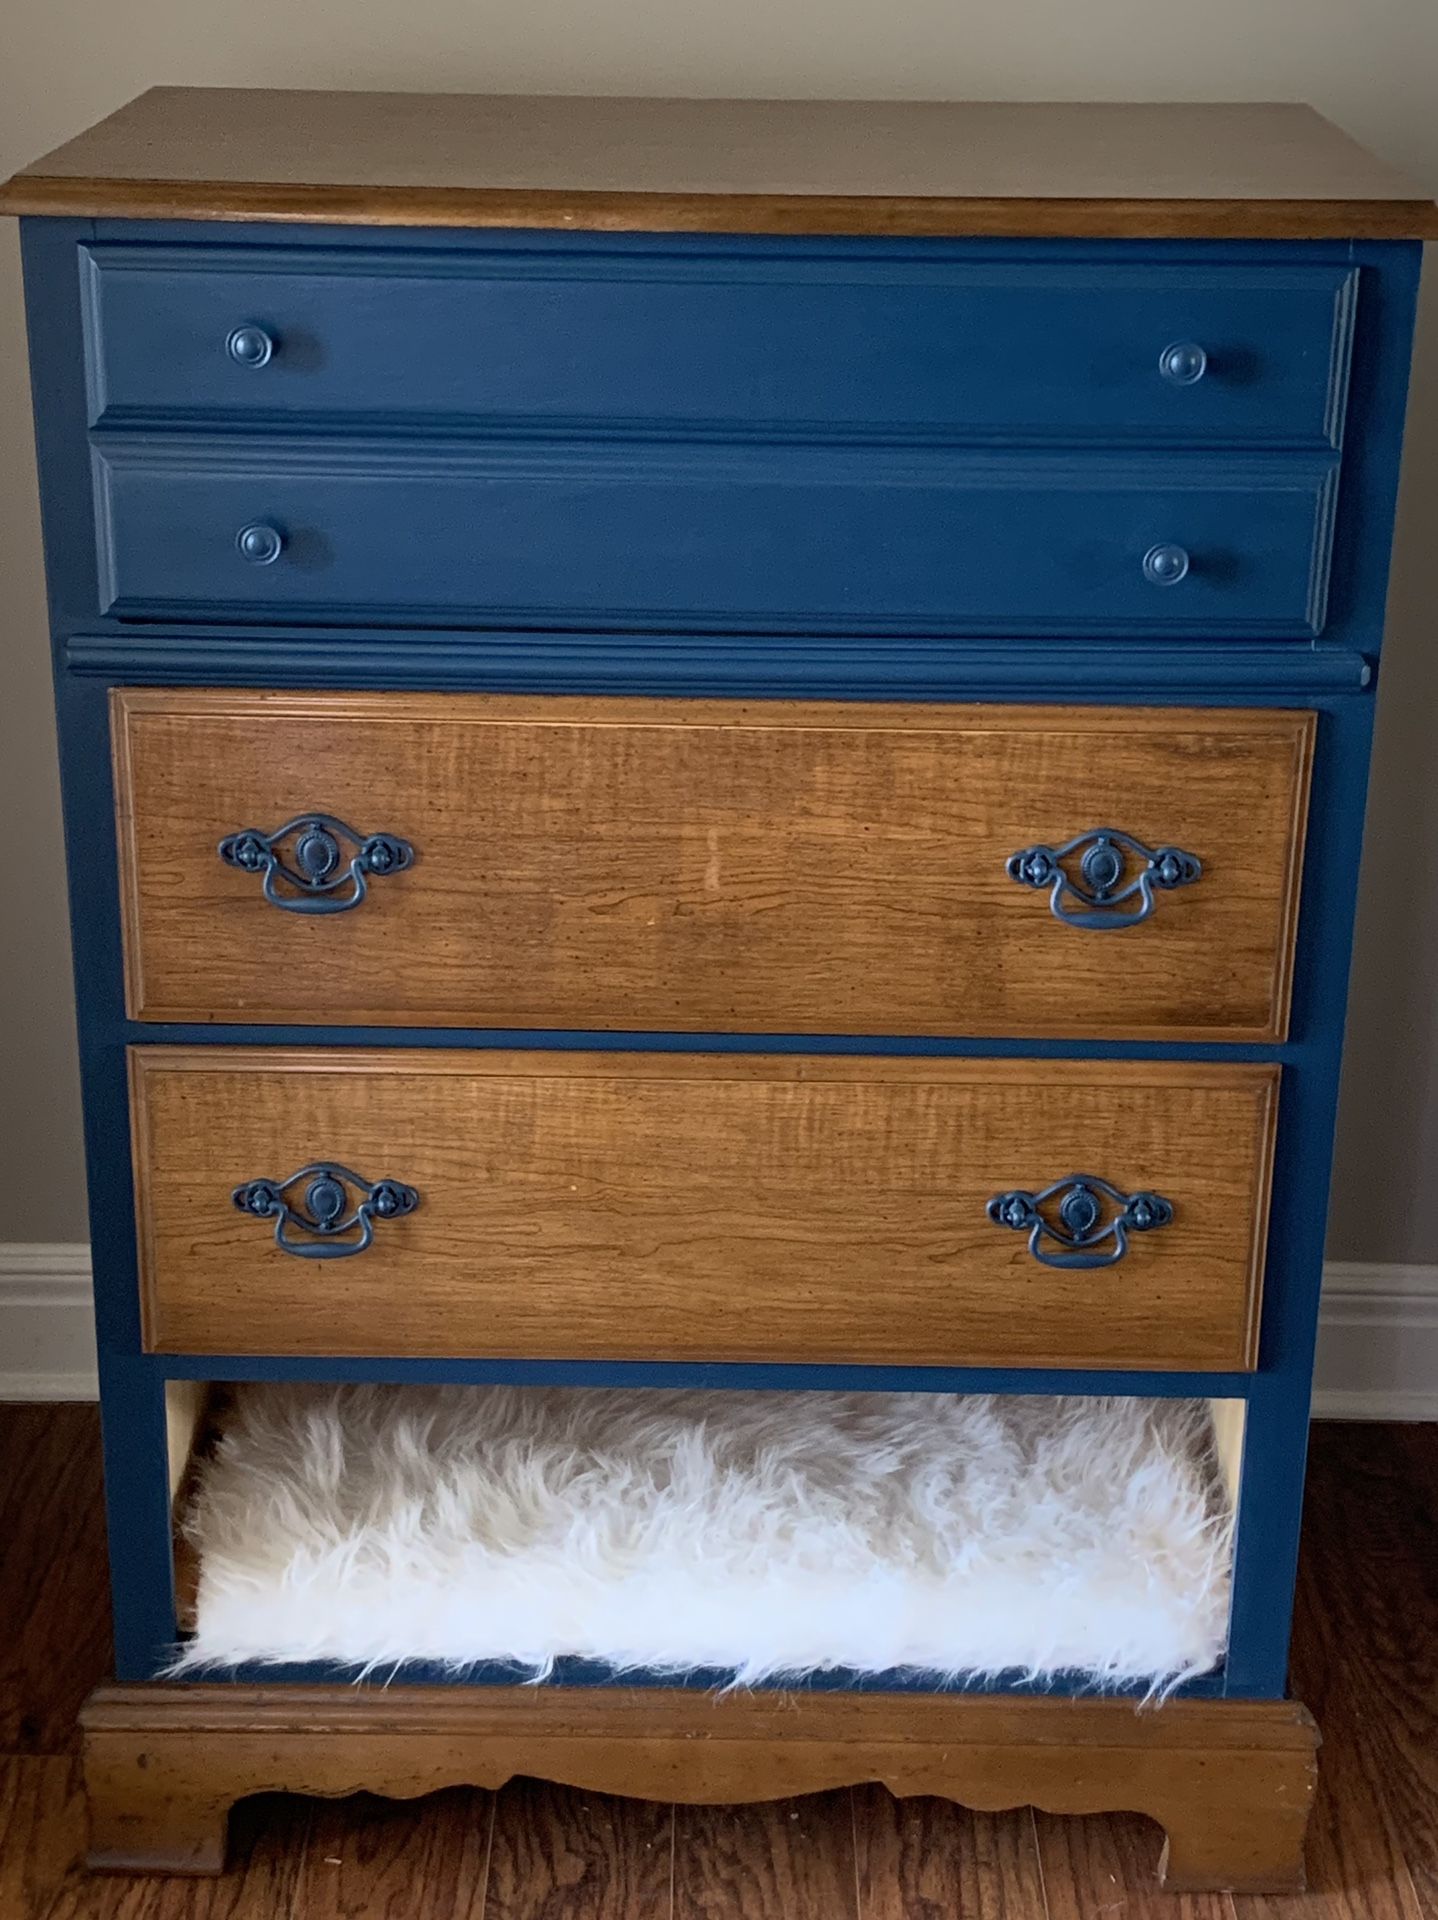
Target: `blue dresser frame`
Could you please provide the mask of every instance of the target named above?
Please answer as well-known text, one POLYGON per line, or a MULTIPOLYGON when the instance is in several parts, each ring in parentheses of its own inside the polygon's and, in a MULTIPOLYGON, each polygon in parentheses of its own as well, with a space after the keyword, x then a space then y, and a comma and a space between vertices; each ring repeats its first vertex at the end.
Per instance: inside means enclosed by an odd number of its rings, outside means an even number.
MULTIPOLYGON (((1187 1686, 1189 1694, 1276 1698, 1284 1694, 1331 1151, 1369 751, 1420 250, 1417 243, 816 241, 452 233, 27 218, 23 237, 60 736, 85 1110, 118 1678, 141 1681, 164 1670, 175 1634, 164 1416, 166 1380, 282 1378, 1058 1392, 1236 1397, 1248 1404, 1230 1646, 1223 1669, 1187 1686), (1315 263, 1359 269, 1348 414, 1327 620, 1316 639, 1112 642, 781 633, 715 638, 659 633, 409 630, 120 620, 101 617, 86 407, 79 247, 109 240, 216 241, 241 245, 491 251, 520 247, 763 262, 803 254, 884 261, 1028 261, 1063 270, 1184 261, 1257 267, 1315 263), (1315 709, 1319 717, 1289 1041, 1273 1046, 895 1038, 164 1025, 128 1021, 123 996, 107 695, 118 684, 401 689, 1271 706, 1315 709), (1252 1375, 937 1368, 155 1356, 141 1352, 125 1060, 127 1045, 198 1040, 213 1043, 585 1048, 1277 1061, 1283 1074, 1259 1364, 1252 1375)), ((280 1680, 352 1677, 312 1666, 237 1670, 220 1678, 280 1680)), ((928 1685, 904 1674, 865 1680, 832 1674, 823 1687, 928 1685)), ((407 1666, 401 1679, 434 1683, 454 1676, 407 1666)), ((577 1665, 555 1677, 578 1684, 606 1677, 577 1665)), ((464 1682, 512 1681, 511 1671, 482 1669, 464 1682)), ((988 1688, 1013 1691, 1021 1678, 998 1676, 988 1688)))

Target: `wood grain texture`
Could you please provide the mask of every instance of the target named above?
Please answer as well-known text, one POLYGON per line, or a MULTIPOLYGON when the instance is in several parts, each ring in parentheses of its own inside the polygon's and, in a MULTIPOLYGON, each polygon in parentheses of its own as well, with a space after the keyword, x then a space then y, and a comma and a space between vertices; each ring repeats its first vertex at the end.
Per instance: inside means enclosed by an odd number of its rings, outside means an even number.
POLYGON ((789 1920, 797 1914, 822 1914, 834 1920, 858 1920, 859 1907, 852 1808, 849 1793, 841 1791, 794 1800, 777 1800, 742 1808, 684 1806, 675 1810, 673 1920, 789 1920))
POLYGON ((365 1353, 1238 1369, 1254 1365, 1279 1068, 1256 1064, 1006 1061, 861 1057, 148 1047, 130 1050, 146 1347, 184 1353, 365 1353), (1080 1171, 1173 1200, 1172 1224, 1131 1238, 1125 1259, 1075 1280, 1030 1255, 1027 1237, 988 1220, 987 1200, 1014 1187, 1037 1190, 1080 1171), (319 1160, 416 1187, 418 1210, 377 1224, 372 1246, 359 1257, 304 1263, 277 1247, 271 1223, 237 1211, 231 1189, 251 1179, 283 1180, 319 1160))
POLYGON ((1166 237, 1424 237, 1438 233, 1433 201, 1308 108, 1290 105, 1113 105, 600 99, 156 88, 15 177, 0 193, 0 212, 150 218, 269 219, 408 225, 674 231, 1166 237))
POLYGON ((111 1654, 98 1415, 94 1406, 0 1406, 0 1753, 59 1754, 75 1744, 75 1717, 84 1698, 108 1670, 111 1654))
POLYGON ((1302 1829, 1313 1787, 1316 1729, 1303 1709, 1289 1703, 1181 1701, 1144 1713, 1126 1701, 959 1695, 701 1694, 662 1690, 258 1688, 158 1685, 101 1690, 84 1711, 86 1774, 99 1859, 138 1866, 159 1858, 176 1870, 215 1870, 215 1811, 246 1793, 280 1789, 333 1796, 367 1789, 405 1799, 464 1782, 496 1788, 518 1773, 684 1805, 775 1800, 874 1779, 899 1796, 938 1795, 991 1811, 1030 1803, 1058 1813, 1136 1808, 1165 1825, 1172 1885, 1285 1889, 1301 1883, 1302 1829))
POLYGON ((665 1803, 629 1803, 536 1780, 514 1779, 495 1796, 485 1920, 637 1920, 638 1916, 669 1914, 673 1876, 674 1808, 665 1803))
POLYGON ((129 1005, 136 1018, 604 1029, 1279 1039, 1285 1034, 1315 716, 1302 712, 173 691, 117 688, 112 700, 129 1005), (260 879, 222 864, 217 842, 243 826, 270 832, 309 808, 409 839, 419 854, 413 870, 375 880, 359 909, 318 919, 281 911, 263 899, 260 879), (1205 869, 1197 884, 1161 896, 1145 924, 1113 933, 1075 929, 1052 915, 1047 896, 1008 878, 1007 857, 1032 843, 1059 844, 1101 825, 1198 853, 1205 869))
MULTIPOLYGON (((1032 1815, 1046 1903, 1044 1920, 1109 1920, 1120 1910, 1124 1920, 1230 1920, 1230 1898, 1220 1891, 1180 1892, 1165 1888, 1159 1879, 1164 1838, 1153 1822, 1128 1813, 1060 1818, 1043 1812, 1032 1815)), ((1276 1897, 1285 1908, 1293 1896, 1292 1889, 1276 1897)))
POLYGON ((0 1913, 8 1920, 37 1920, 50 1913, 83 1852, 85 1843, 85 1810, 79 1766, 71 1755, 0 1757, 0 1913))
POLYGON ((860 1920, 1035 1920, 1048 1912, 1045 1882, 1040 1867, 1030 1810, 980 1813, 950 1802, 929 1798, 896 1799, 881 1787, 870 1786, 851 1789, 860 1920))
POLYGON ((493 1796, 457 1787, 431 1797, 417 1806, 399 1805, 360 1795, 315 1808, 295 1868, 294 1913, 306 1920, 367 1920, 372 1914, 387 1920, 476 1920, 485 1907, 493 1796))

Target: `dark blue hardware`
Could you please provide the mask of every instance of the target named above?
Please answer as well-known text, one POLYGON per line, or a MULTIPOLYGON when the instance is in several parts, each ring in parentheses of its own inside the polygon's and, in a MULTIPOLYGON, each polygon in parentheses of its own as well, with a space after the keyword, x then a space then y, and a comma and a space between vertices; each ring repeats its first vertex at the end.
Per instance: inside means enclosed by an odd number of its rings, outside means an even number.
POLYGON ((1144 577, 1154 584, 1166 586, 1176 585, 1189 574, 1191 563, 1189 554, 1183 547, 1172 543, 1161 543, 1150 548, 1143 558, 1144 577))
POLYGON ((283 910, 309 915, 338 913, 357 907, 367 895, 367 875, 382 876, 406 870, 416 858, 411 843, 387 833, 362 834, 331 815, 315 813, 296 817, 268 835, 256 829, 243 829, 222 839, 217 850, 222 861, 242 871, 264 874, 264 898, 283 910), (289 861, 281 848, 291 835, 296 836, 289 861), (346 842, 355 849, 346 864, 343 849, 346 842), (292 891, 280 892, 281 881, 292 891))
POLYGON ((1143 1190, 1127 1196, 1110 1183, 1090 1174, 1073 1174, 1036 1193, 1016 1189, 994 1196, 987 1205, 988 1217, 994 1224, 1029 1233, 1029 1250, 1035 1259, 1052 1268, 1089 1269, 1113 1265, 1125 1256, 1128 1233, 1150 1231, 1170 1224, 1174 1213, 1172 1202, 1155 1193, 1143 1190), (1041 1209, 1057 1195, 1056 1219, 1041 1209), (1045 1249, 1045 1240, 1052 1241, 1061 1251, 1052 1252, 1045 1249), (1106 1216, 1105 1200, 1113 1210, 1106 1216))
POLYGON ((1136 925, 1147 919, 1155 907, 1155 891, 1170 891, 1196 882, 1202 874, 1200 858, 1177 847, 1163 846, 1153 850, 1132 836, 1112 828, 1096 828, 1056 848, 1037 843, 1010 856, 1005 866, 1010 878, 1033 889, 1050 888, 1050 911, 1064 923, 1089 930, 1115 930, 1136 925), (1082 848, 1077 877, 1062 863, 1082 848), (1138 900, 1136 911, 1121 911, 1126 902, 1138 900), (1066 895, 1079 904, 1077 911, 1066 904, 1066 895))
POLYGON ((233 1189, 232 1202, 241 1212, 275 1220, 275 1241, 282 1251, 303 1258, 340 1258, 364 1252, 372 1242, 374 1220, 400 1217, 414 1211, 420 1201, 416 1189, 388 1178, 372 1183, 340 1165, 315 1162, 282 1181, 255 1179, 233 1189))
POLYGON ((1180 341, 1165 347, 1159 358, 1159 372, 1164 379, 1175 385, 1193 385, 1203 378, 1208 366, 1208 355, 1202 346, 1190 341, 1180 341))
POLYGON ((243 325, 235 328, 229 334, 226 344, 230 358, 240 366, 257 369, 269 364, 275 349, 274 339, 265 329, 254 325, 243 325))
POLYGON ((284 537, 278 528, 262 523, 252 523, 243 527, 236 536, 236 547, 246 560, 255 565, 270 565, 278 559, 284 548, 284 537))

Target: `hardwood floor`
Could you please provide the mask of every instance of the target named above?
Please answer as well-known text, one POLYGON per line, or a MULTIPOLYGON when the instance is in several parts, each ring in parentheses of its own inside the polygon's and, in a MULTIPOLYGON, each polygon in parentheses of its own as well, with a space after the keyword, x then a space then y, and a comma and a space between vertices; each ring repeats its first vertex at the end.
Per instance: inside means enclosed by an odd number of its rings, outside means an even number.
POLYGON ((1315 1428, 1295 1652, 1295 1688, 1323 1723, 1322 1785, 1309 1847, 1310 1893, 1287 1900, 1163 1895, 1156 1888, 1159 1829, 1140 1819, 975 1814, 934 1800, 897 1803, 876 1787, 757 1807, 669 1809, 517 1780, 497 1794, 454 1790, 421 1802, 253 1800, 236 1811, 230 1870, 214 1881, 85 1875, 75 1867, 84 1825, 74 1757, 74 1711, 109 1661, 96 1412, 90 1407, 0 1406, 0 1920, 1157 1920, 1438 1920, 1438 1427, 1325 1425, 1315 1428))

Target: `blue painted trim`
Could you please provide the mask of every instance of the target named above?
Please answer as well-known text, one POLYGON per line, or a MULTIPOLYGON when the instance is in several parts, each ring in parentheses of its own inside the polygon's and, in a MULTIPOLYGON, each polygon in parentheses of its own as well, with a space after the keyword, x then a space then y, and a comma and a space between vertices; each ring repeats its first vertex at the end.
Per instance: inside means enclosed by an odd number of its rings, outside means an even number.
POLYGON ((1303 886, 1303 922, 1293 1008, 1294 1028, 1323 1038, 1287 1069, 1282 1083, 1259 1365, 1248 1398, 1230 1633, 1229 1691, 1275 1696, 1284 1692, 1298 1554, 1313 1369, 1343 1029, 1373 713, 1372 703, 1358 703, 1320 720, 1303 886))
POLYGON ((1002 1037, 869 1036, 747 1033, 709 1034, 680 1031, 515 1029, 247 1025, 230 1023, 146 1023, 123 1020, 100 1031, 116 1044, 225 1044, 251 1046, 331 1046, 477 1050, 525 1049, 567 1051, 687 1053, 962 1058, 1104 1060, 1147 1059, 1213 1061, 1290 1062, 1303 1056, 1301 1044, 1044 1039, 1018 1040, 1002 1037))
MULTIPOLYGON (((95 1269, 95 1307, 117 1676, 135 1681, 156 1673, 175 1631, 163 1383, 138 1357, 140 1330, 124 1051, 96 1035, 97 1022, 113 1011, 119 986, 118 901, 107 717, 93 687, 57 671, 56 691, 79 1039, 89 1210, 95 1269)), ((92 547, 86 490, 73 484, 73 451, 83 427, 84 394, 75 374, 81 351, 75 277, 75 241, 90 232, 90 222, 22 222, 32 378, 52 625, 67 586, 89 566, 92 547)))
POLYGON ((1373 677, 1370 659, 1351 649, 1281 642, 1262 647, 1220 641, 1158 650, 1120 641, 1098 648, 1078 643, 994 647, 949 640, 877 642, 770 635, 697 641, 671 637, 576 634, 406 632, 401 651, 390 634, 283 627, 256 633, 218 627, 171 629, 149 625, 119 632, 78 629, 64 641, 63 664, 72 671, 127 683, 451 690, 541 693, 962 700, 978 697, 1039 702, 1102 702, 1194 698, 1206 703, 1240 705, 1275 694, 1301 701, 1329 692, 1362 691, 1373 677))
MULTIPOLYGON (((409 1662, 368 1673, 356 1666, 330 1662, 245 1663, 196 1671, 185 1679, 211 1684, 258 1685, 287 1684, 335 1684, 373 1688, 448 1685, 497 1688, 534 1683, 545 1688, 632 1688, 709 1691, 733 1684, 731 1669, 701 1669, 678 1673, 639 1669, 617 1672, 595 1662, 571 1659, 558 1662, 549 1680, 533 1683, 529 1669, 498 1663, 478 1663, 459 1670, 428 1662, 409 1662)), ((1147 1699, 1151 1690, 1145 1685, 1096 1686, 1091 1675, 1078 1671, 1033 1680, 1018 1669, 971 1679, 950 1680, 923 1670, 893 1669, 874 1674, 837 1669, 758 1683, 743 1692, 1012 1694, 1025 1696, 1147 1699)), ((1180 1683, 1170 1698, 1215 1698, 1223 1692, 1222 1669, 1180 1683)))
MULTIPOLYGON (((1282 1084, 1259 1367, 1248 1402, 1226 1686, 1229 1692, 1273 1697, 1284 1692, 1298 1554, 1318 1308, 1373 720, 1372 701, 1335 703, 1320 719, 1312 787, 1292 1009, 1292 1031, 1312 1038, 1311 1045, 1286 1068, 1282 1084)), ((1355 260, 1384 270, 1364 273, 1352 366, 1350 414, 1354 452, 1344 483, 1357 507, 1339 516, 1340 540, 1351 544, 1335 563, 1353 600, 1341 617, 1377 649, 1383 618, 1421 249, 1354 248, 1355 260)))
POLYGON ((174 221, 104 218, 93 221, 48 221, 43 224, 83 227, 94 242, 200 243, 331 249, 363 252, 380 246, 395 251, 511 253, 560 256, 577 267, 585 261, 658 255, 721 261, 776 258, 813 261, 882 259, 887 262, 1062 263, 1065 273, 1075 264, 1195 263, 1210 262, 1287 267, 1308 263, 1348 264, 1367 253, 1419 247, 1411 242, 1354 243, 1343 239, 1281 240, 918 238, 878 239, 861 236, 801 237, 721 234, 567 233, 547 229, 473 230, 402 227, 371 228, 317 223, 174 221))
POLYGON ((443 1357, 406 1359, 380 1356, 229 1356, 162 1354, 138 1355, 133 1363, 159 1381, 170 1378, 236 1381, 262 1380, 641 1388, 870 1391, 948 1393, 1106 1394, 1149 1397, 1247 1398, 1254 1390, 1255 1376, 1239 1373, 1194 1373, 1064 1369, 775 1363, 539 1360, 443 1357))

